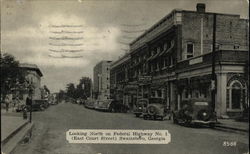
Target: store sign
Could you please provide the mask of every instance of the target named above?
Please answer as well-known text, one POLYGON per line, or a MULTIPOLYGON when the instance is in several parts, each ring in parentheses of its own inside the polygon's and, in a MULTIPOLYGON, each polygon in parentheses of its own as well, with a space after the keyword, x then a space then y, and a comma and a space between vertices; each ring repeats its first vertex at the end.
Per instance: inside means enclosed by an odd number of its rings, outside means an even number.
POLYGON ((150 82, 152 80, 152 76, 139 76, 138 81, 141 82, 150 82))
POLYGON ((199 58, 192 59, 189 61, 189 65, 197 64, 198 63, 202 63, 203 61, 203 57, 199 57, 199 58))

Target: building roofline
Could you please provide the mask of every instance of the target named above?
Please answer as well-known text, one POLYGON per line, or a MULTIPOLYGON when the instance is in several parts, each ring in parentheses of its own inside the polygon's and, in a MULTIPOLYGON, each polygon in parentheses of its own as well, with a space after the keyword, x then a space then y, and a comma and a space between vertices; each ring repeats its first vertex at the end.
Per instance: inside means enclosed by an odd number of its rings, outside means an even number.
MULTIPOLYGON (((211 12, 207 12, 201 13, 196 11, 190 10, 175 9, 174 8, 171 12, 166 15, 153 25, 150 28, 140 35, 129 44, 130 46, 137 42, 140 38, 144 37, 146 34, 150 32, 154 29, 155 29, 155 27, 166 19, 173 14, 177 12, 183 12, 192 13, 207 14, 214 14, 221 15, 232 16, 236 16, 240 17, 240 15, 238 14, 231 14, 223 13, 211 12)), ((248 20, 250 19, 239 18, 244 20, 248 20)))
POLYGON ((38 66, 34 64, 22 63, 18 65, 20 66, 18 67, 27 69, 31 70, 35 70, 41 78, 43 75, 41 71, 38 67, 38 66))

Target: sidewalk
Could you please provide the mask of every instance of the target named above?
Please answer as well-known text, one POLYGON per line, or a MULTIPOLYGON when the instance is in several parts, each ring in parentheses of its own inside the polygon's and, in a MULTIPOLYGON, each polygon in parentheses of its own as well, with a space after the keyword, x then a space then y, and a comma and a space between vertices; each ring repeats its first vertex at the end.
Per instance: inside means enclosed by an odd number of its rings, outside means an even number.
POLYGON ((233 119, 218 119, 218 124, 216 124, 216 127, 220 127, 221 128, 234 130, 238 131, 249 132, 249 123, 247 122, 240 122, 236 121, 233 119))
POLYGON ((22 112, 18 112, 12 111, 12 107, 7 113, 6 110, 2 109, 1 110, 1 144, 3 152, 8 153, 12 151, 16 146, 23 138, 27 133, 29 131, 30 131, 33 126, 33 124, 30 124, 27 118, 24 120, 22 116, 22 112))

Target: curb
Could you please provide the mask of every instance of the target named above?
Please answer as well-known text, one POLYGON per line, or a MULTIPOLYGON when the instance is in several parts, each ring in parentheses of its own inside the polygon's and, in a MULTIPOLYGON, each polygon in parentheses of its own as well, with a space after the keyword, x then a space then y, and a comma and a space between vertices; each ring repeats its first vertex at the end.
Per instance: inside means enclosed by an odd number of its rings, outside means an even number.
POLYGON ((19 127, 15 132, 15 134, 13 133, 7 137, 9 139, 4 141, 6 142, 3 144, 2 145, 2 151, 5 153, 12 153, 18 145, 24 138, 28 134, 32 132, 32 128, 34 127, 34 123, 32 123, 26 122, 23 126, 19 127))
POLYGON ((216 125, 215 128, 220 128, 232 130, 237 131, 245 132, 249 132, 249 130, 238 128, 226 126, 216 125))
POLYGON ((26 122, 20 126, 20 127, 15 130, 7 137, 2 141, 1 142, 2 146, 3 146, 16 134, 24 127, 30 122, 28 121, 26 122))

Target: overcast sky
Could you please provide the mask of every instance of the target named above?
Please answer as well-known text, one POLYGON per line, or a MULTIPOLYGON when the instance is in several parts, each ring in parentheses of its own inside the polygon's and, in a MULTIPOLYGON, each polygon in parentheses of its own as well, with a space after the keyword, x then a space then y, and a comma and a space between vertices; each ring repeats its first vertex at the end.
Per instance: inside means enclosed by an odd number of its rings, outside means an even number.
POLYGON ((46 84, 51 91, 55 92, 61 89, 65 89, 66 84, 71 82, 78 83, 79 79, 84 76, 93 77, 93 68, 95 64, 102 60, 117 60, 119 56, 123 56, 128 48, 128 44, 145 30, 176 8, 188 10, 195 10, 197 2, 206 3, 206 11, 211 12, 238 14, 243 18, 248 18, 248 0, 105 0, 25 0, 1 0, 1 43, 2 53, 6 52, 12 54, 22 63, 28 63, 37 64, 44 76, 42 78, 42 85, 46 84), (75 38, 75 40, 57 40, 62 37, 75 38), (75 46, 66 46, 66 44, 75 44, 75 46), (56 57, 74 57, 76 58, 58 58, 56 57), (69 25, 73 25, 73 27, 66 27, 69 25))

